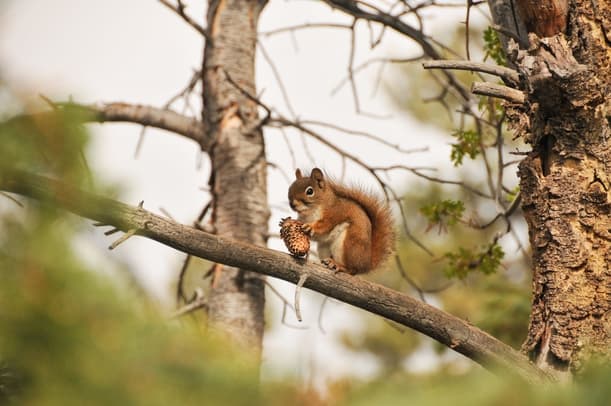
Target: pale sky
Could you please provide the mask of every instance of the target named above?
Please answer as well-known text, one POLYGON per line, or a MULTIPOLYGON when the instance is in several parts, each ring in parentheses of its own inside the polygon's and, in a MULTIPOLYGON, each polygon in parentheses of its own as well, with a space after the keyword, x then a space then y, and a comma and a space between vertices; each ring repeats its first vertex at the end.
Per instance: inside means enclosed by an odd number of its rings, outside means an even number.
MULTIPOLYGON (((156 1, 150 0, 24 0, 0 1, 0 67, 3 75, 15 89, 35 96, 41 94, 56 100, 72 99, 82 103, 121 101, 161 106, 187 84, 192 72, 201 65, 202 40, 194 30, 156 1)), ((396 110, 382 89, 372 96, 377 70, 374 66, 358 76, 359 95, 364 111, 392 117, 382 120, 355 115, 353 99, 348 85, 332 97, 331 90, 346 76, 350 37, 346 30, 311 29, 294 33, 261 38, 266 50, 274 60, 290 98, 291 104, 300 118, 324 121, 377 134, 406 148, 430 146, 431 153, 410 155, 408 164, 429 166, 447 162, 449 139, 432 126, 422 125, 396 110)), ((209 164, 207 160, 197 170, 198 150, 193 142, 159 130, 149 129, 138 159, 133 158, 140 127, 128 124, 92 125, 93 139, 87 158, 95 173, 102 178, 122 185, 122 201, 133 205, 144 199, 144 207, 158 213, 162 206, 178 221, 190 225, 208 197, 202 189, 207 183, 209 164)), ((324 322, 328 334, 323 334, 316 325, 322 296, 308 291, 303 297, 304 331, 277 326, 265 338, 266 369, 270 375, 291 373, 305 377, 314 373, 317 384, 323 383, 326 376, 347 373, 366 376, 376 367, 371 358, 347 353, 334 339, 345 328, 360 329, 353 316, 358 311, 347 305, 331 302, 326 308, 324 322)), ((176 278, 183 256, 172 249, 143 238, 133 238, 111 253, 105 248, 113 240, 104 236, 101 230, 92 229, 90 241, 77 243, 94 262, 113 265, 109 258, 128 262, 134 267, 142 283, 158 299, 167 301, 170 283, 176 278)), ((260 22, 260 31, 309 22, 351 22, 348 18, 319 2, 274 0, 267 5, 260 22)), ((368 31, 360 30, 357 39, 357 63, 373 57, 409 58, 419 54, 419 49, 404 38, 388 32, 386 41, 372 53, 368 46, 368 31)), ((303 151, 298 133, 287 131, 291 144, 295 147, 297 164, 302 167, 323 166, 330 174, 340 171, 339 159, 313 142, 308 142, 316 160, 312 163, 303 151)), ((257 83, 265 101, 286 115, 290 115, 270 68, 259 52, 257 63, 257 83)), ((372 164, 406 163, 394 151, 341 134, 356 154, 372 164)), ((279 219, 287 214, 287 182, 277 170, 269 169, 269 194, 272 207, 284 206, 286 211, 274 210, 269 224, 275 228, 279 219)), ((289 152, 279 131, 265 131, 268 158, 291 174, 293 170, 289 152)), ((461 14, 443 9, 443 13, 430 16, 430 24, 458 23, 461 14)), ((350 178, 364 185, 373 183, 361 170, 349 167, 350 178)), ((204 12, 200 1, 187 1, 189 14, 198 20, 204 12)), ((294 286, 280 281, 271 281, 287 298, 293 297, 294 286)), ((281 302, 268 292, 267 302, 274 310, 273 317, 280 318, 281 302)), ((391 180, 394 185, 406 185, 414 178, 402 174, 391 180)), ((344 143, 333 131, 321 129, 323 133, 335 136, 333 142, 344 143)), ((271 241, 269 246, 286 251, 278 241, 271 241)), ((419 356, 431 361, 425 349, 419 356)), ((384 70, 390 78, 392 68, 384 70)))

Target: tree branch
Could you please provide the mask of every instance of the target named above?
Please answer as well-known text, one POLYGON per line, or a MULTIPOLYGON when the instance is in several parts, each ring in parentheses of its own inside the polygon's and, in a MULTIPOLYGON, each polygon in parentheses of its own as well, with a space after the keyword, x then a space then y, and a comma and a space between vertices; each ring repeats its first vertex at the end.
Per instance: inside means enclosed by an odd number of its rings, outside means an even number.
POLYGON ((424 69, 450 69, 474 71, 486 73, 501 77, 511 83, 516 84, 519 82, 519 76, 518 72, 512 69, 501 66, 478 62, 453 60, 429 60, 422 63, 424 69))
POLYGON ((75 105, 92 112, 96 121, 101 123, 106 122, 128 122, 162 129, 182 135, 198 143, 203 151, 208 151, 210 146, 208 141, 203 123, 193 118, 178 113, 168 109, 161 109, 150 106, 117 102, 93 105, 75 105))
POLYGON ((21 171, 3 169, 0 173, 0 190, 20 194, 62 207, 77 214, 123 230, 137 229, 136 234, 152 239, 186 253, 227 265, 249 270, 285 280, 295 284, 307 274, 304 286, 308 288, 414 329, 432 338, 490 369, 516 375, 531 383, 539 383, 549 381, 553 378, 531 364, 525 356, 474 326, 452 315, 396 291, 361 278, 341 273, 336 274, 319 265, 296 260, 287 254, 214 235, 175 222, 147 211, 141 207, 134 207, 80 190, 58 181, 21 171))
POLYGON ((509 87, 487 82, 473 82, 471 91, 475 94, 499 98, 515 103, 520 104, 524 104, 526 98, 523 92, 509 87))
POLYGON ((159 0, 162 4, 172 11, 178 15, 188 24, 203 36, 206 40, 210 40, 210 37, 208 31, 189 16, 186 14, 185 9, 186 8, 183 4, 181 0, 179 0, 177 5, 172 5, 169 1, 165 0, 159 0))
MULTIPOLYGON (((435 60, 442 59, 442 55, 436 50, 431 41, 423 31, 415 28, 401 20, 399 16, 396 16, 378 9, 372 12, 370 12, 372 6, 366 7, 361 7, 362 2, 351 0, 324 0, 331 8, 340 10, 343 12, 356 18, 378 23, 412 39, 420 46, 426 55, 435 60)), ((468 90, 461 85, 451 73, 443 71, 449 83, 460 95, 465 100, 469 100, 470 96, 468 90)))

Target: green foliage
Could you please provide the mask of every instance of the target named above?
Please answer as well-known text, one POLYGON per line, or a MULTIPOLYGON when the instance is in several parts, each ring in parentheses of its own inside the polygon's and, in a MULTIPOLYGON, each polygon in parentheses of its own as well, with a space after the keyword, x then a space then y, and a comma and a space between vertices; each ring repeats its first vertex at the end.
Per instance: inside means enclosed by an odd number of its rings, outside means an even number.
POLYGON ((457 201, 448 199, 436 203, 432 203, 425 205, 420 208, 420 213, 426 217, 429 223, 428 229, 432 228, 433 226, 438 225, 440 230, 444 230, 449 226, 455 225, 461 218, 465 209, 463 201, 457 201))
POLYGON ((509 202, 513 202, 517 197, 520 191, 520 187, 521 186, 517 185, 512 190, 507 193, 507 198, 509 202))
POLYGON ((366 324, 366 328, 360 331, 356 334, 344 334, 341 338, 343 344, 349 349, 353 351, 366 352, 375 356, 380 362, 381 373, 384 374, 394 373, 401 370, 402 366, 406 359, 418 346, 419 340, 415 332, 399 325, 396 325, 379 317, 371 315, 366 315, 367 320, 366 324))
POLYGON ((100 275, 89 271, 76 256, 69 243, 70 228, 58 215, 28 213, 27 225, 5 219, 1 230, 12 237, 1 246, 0 266, 3 281, 0 288, 0 356, 20 378, 17 393, 7 390, 19 403, 52 405, 105 404, 195 404, 204 399, 216 404, 261 404, 263 397, 257 386, 256 368, 230 351, 229 347, 211 339, 205 341, 192 329, 169 325, 152 311, 131 301, 127 292, 121 292, 100 275))
POLYGON ((556 406, 587 405, 595 406, 608 404, 608 400, 611 396, 611 387, 608 383, 610 369, 599 368, 589 373, 579 385, 528 385, 509 376, 495 376, 479 368, 467 374, 460 374, 450 371, 443 371, 428 376, 402 374, 362 384, 354 384, 344 402, 340 403, 354 406, 365 405, 385 405, 410 404, 422 406, 435 405, 451 405, 455 406, 490 405, 500 406, 527 405, 556 406))
POLYGON ((480 133, 472 130, 455 130, 451 135, 457 139, 456 143, 451 144, 452 149, 451 152, 451 160, 455 166, 459 166, 462 164, 464 156, 467 155, 470 159, 474 159, 480 154, 480 133))
POLYGON ((512 347, 519 349, 526 336, 530 312, 531 295, 527 277, 519 280, 507 276, 507 272, 499 272, 491 275, 485 275, 478 273, 473 273, 462 283, 457 283, 440 293, 439 297, 444 309, 460 318, 465 319, 512 347))
MULTIPOLYGON (((201 334, 197 325, 166 320, 147 299, 119 286, 93 265, 87 265, 73 243, 82 222, 51 205, 25 201, 25 207, 19 207, 0 194, 0 348, 0 404, 65 405, 128 405, 143 404, 150 405, 229 404, 236 405, 279 404, 294 403, 295 391, 287 385, 259 382, 258 362, 235 349, 225 340, 201 334)), ((0 180, 8 164, 30 170, 38 170, 71 183, 91 183, 80 156, 88 138, 79 118, 70 111, 61 110, 44 116, 22 116, 0 125, 0 180)))
POLYGON ((484 48, 485 54, 484 61, 489 57, 495 61, 498 65, 505 66, 507 65, 507 59, 504 51, 498 34, 492 27, 488 27, 483 34, 484 44, 484 48))
POLYGON ((87 140, 87 134, 83 125, 90 113, 84 110, 67 105, 53 111, 42 113, 30 113, 24 110, 25 114, 12 118, 0 124, 0 165, 10 164, 14 168, 32 171, 43 171, 47 173, 53 173, 74 185, 83 185, 89 180, 83 153, 87 140))
POLYGON ((466 249, 463 247, 459 247, 458 251, 445 253, 444 256, 447 260, 448 264, 444 271, 449 278, 456 278, 463 279, 471 272, 477 270, 484 274, 492 274, 497 270, 504 256, 504 252, 501 246, 495 241, 478 251, 466 249))

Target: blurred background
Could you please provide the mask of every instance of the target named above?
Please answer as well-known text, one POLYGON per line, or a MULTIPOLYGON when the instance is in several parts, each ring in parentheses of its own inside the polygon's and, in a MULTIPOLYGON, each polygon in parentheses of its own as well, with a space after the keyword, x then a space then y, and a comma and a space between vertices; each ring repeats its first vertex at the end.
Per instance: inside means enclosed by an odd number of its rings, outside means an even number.
MULTIPOLYGON (((88 221, 11 196, 0 196, 0 266, 8 281, 0 286, 0 400, 31 399, 32 404, 82 404, 83 399, 131 404, 249 403, 281 404, 298 399, 305 404, 346 402, 388 404, 409 398, 417 404, 442 401, 508 404, 527 396, 556 404, 578 398, 584 393, 518 393, 458 354, 421 335, 311 291, 303 292, 301 324, 289 310, 285 317, 282 297, 292 300, 294 285, 269 279, 261 389, 257 384, 257 367, 202 333, 202 313, 174 319, 176 283, 186 255, 145 238, 133 238, 111 252, 107 248, 114 239, 88 221), (479 391, 464 391, 465 385, 477 385, 479 391)), ((321 125, 316 129, 372 165, 405 165, 426 170, 438 179, 466 180, 475 188, 484 188, 487 174, 480 154, 456 159, 457 103, 450 99, 450 109, 432 100, 441 90, 433 78, 422 70, 420 61, 396 64, 376 61, 419 57, 420 47, 393 32, 384 33, 384 41, 372 48, 366 23, 356 29, 355 66, 366 64, 356 75, 360 113, 346 75, 350 52, 350 31, 326 27, 276 31, 281 28, 318 22, 351 24, 352 20, 317 1, 271 1, 260 19, 260 45, 257 57, 257 84, 261 99, 288 117, 313 120, 374 134, 402 148, 420 150, 406 155, 365 137, 352 135, 321 125)), ((163 106, 184 88, 201 63, 203 43, 200 35, 157 1, 145 0, 70 1, 0 0, 0 119, 50 108, 45 99, 86 104, 115 101, 163 106)), ((509 234, 503 221, 482 231, 469 226, 491 220, 500 208, 461 187, 427 181, 406 171, 390 171, 385 179, 401 197, 407 226, 415 238, 435 254, 430 255, 404 235, 397 246, 404 270, 393 266, 367 278, 420 298, 476 325, 518 349, 527 331, 530 292, 527 231, 517 211, 509 234)), ((89 184, 129 205, 144 201, 144 208, 191 225, 208 199, 209 162, 193 141, 160 130, 119 123, 75 125, 79 117, 66 116, 54 123, 26 123, 37 138, 61 131, 70 141, 63 140, 61 148, 21 140, 13 126, 2 125, 4 159, 15 159, 34 169, 47 170, 31 151, 42 148, 79 184, 89 184)), ((265 129, 268 160, 271 248, 286 251, 277 237, 278 220, 291 214, 285 197, 295 168, 321 167, 337 177, 376 189, 376 183, 363 169, 339 159, 333 151, 293 130, 265 129)), ((461 7, 432 7, 422 12, 425 31, 458 53, 458 59, 465 57, 465 9, 461 7)), ((487 44, 484 33, 490 23, 485 5, 471 9, 469 47, 472 60, 484 60, 487 44)), ((187 297, 208 286, 204 277, 211 264, 192 260, 184 280, 187 297)), ((198 117, 202 108, 197 87, 192 97, 178 99, 171 108, 198 117)), ((204 1, 184 1, 191 17, 203 22, 204 1)), ((503 172, 508 191, 516 189, 515 165, 503 172)), ((526 150, 506 137, 509 150, 526 150)), ((466 74, 459 77, 467 83, 473 79, 466 74)))

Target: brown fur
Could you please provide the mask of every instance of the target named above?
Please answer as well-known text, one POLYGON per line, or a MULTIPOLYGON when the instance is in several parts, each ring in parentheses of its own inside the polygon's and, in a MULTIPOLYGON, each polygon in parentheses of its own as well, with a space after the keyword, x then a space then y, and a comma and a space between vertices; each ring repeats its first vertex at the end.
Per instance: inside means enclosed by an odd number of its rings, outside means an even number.
POLYGON ((361 189, 353 187, 346 187, 336 183, 332 183, 332 187, 335 191, 337 195, 344 197, 355 202, 364 209, 371 223, 372 232, 371 261, 371 268, 374 269, 382 265, 394 251, 395 238, 394 221, 389 207, 385 202, 374 195, 361 189))
POLYGON ((304 224, 304 229, 314 240, 318 241, 319 253, 324 264, 335 270, 354 274, 367 272, 380 266, 393 250, 394 242, 394 232, 392 216, 387 205, 375 196, 357 187, 348 187, 327 179, 318 168, 314 168, 309 178, 304 176, 297 170, 296 179, 289 189, 289 200, 291 207, 299 213, 299 218, 304 224), (306 193, 308 188, 312 188, 310 196, 306 193))

